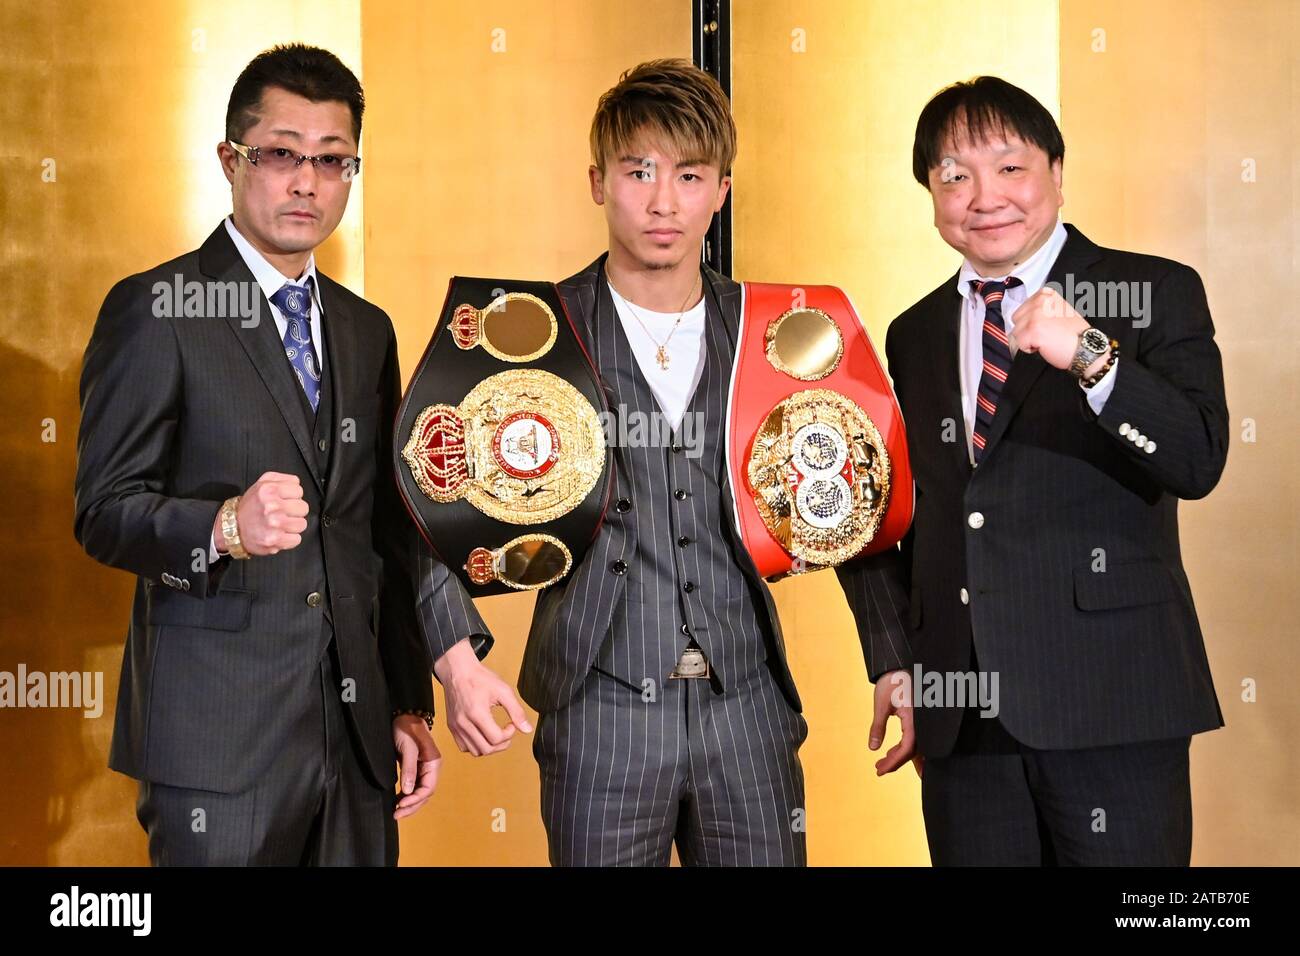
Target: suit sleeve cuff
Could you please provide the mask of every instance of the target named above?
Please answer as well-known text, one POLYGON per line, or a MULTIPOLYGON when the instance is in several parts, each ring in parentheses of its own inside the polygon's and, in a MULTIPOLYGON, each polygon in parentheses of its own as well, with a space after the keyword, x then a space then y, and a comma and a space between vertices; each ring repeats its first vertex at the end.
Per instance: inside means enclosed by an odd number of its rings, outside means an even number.
POLYGON ((1114 388, 1116 374, 1121 360, 1117 357, 1110 369, 1091 389, 1085 389, 1080 383, 1080 388, 1084 391, 1088 404, 1095 415, 1100 416, 1109 397, 1114 388))

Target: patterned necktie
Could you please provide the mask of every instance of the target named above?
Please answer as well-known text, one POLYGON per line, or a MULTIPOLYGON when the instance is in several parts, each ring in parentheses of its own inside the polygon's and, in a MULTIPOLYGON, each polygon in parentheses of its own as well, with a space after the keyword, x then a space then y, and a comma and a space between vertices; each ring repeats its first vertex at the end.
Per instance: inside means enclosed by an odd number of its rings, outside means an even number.
POLYGON ((1004 324, 1001 303, 1006 289, 1022 285, 1021 280, 1013 276, 1007 278, 1005 282, 972 280, 971 285, 984 301, 985 311, 982 333, 983 349, 983 366, 977 394, 975 421, 972 438, 974 462, 979 463, 989 436, 993 419, 1012 363, 1008 339, 1004 324))
POLYGON ((317 409, 320 394, 321 374, 312 340, 311 320, 311 303, 312 279, 309 275, 305 287, 286 283, 271 297, 271 301, 286 318, 287 326, 283 342, 286 355, 305 394, 313 411, 317 409))

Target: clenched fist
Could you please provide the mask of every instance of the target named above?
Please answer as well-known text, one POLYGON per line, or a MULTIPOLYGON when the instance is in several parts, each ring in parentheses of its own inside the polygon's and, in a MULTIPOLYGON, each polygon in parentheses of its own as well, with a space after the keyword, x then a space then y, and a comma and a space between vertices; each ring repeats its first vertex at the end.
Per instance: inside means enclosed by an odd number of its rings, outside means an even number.
MULTIPOLYGON (((1031 353, 1038 353, 1049 364, 1059 369, 1068 370, 1078 348, 1080 335, 1091 324, 1073 308, 1069 302, 1051 287, 1045 285, 1016 310, 1012 316, 1014 327, 1013 333, 1018 349, 1031 353)), ((1106 359, 1104 354, 1087 370, 1088 375, 1098 370, 1106 359)))
MULTIPOLYGON (((239 536, 245 549, 253 556, 272 555, 299 545, 307 524, 306 520, 309 510, 299 478, 293 475, 271 472, 266 472, 242 495, 236 513, 239 536)), ((226 553, 228 549, 218 518, 213 532, 219 552, 226 553)))

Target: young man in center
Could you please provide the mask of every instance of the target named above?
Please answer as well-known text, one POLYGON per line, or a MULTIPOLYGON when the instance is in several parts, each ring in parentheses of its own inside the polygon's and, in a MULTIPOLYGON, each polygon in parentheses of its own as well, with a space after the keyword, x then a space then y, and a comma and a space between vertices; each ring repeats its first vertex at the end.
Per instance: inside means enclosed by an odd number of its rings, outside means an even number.
MULTIPOLYGON (((684 865, 803 865, 806 861, 804 782, 797 752, 807 733, 771 595, 735 535, 724 445, 727 396, 739 322, 740 286, 701 264, 702 239, 728 192, 737 135, 725 94, 714 79, 684 60, 658 60, 637 66, 601 97, 591 129, 590 193, 608 219, 609 249, 558 289, 601 376, 615 417, 615 487, 609 512, 596 540, 569 578, 540 593, 523 662, 519 689, 541 715, 534 743, 553 865, 667 865, 674 841, 684 865)), ((422 613, 448 703, 448 722, 458 744, 479 754, 506 747, 515 728, 498 729, 489 714, 494 701, 517 711, 512 693, 475 658, 491 641, 464 640, 487 632, 456 580, 426 554, 422 613)), ((842 567, 839 576, 857 619, 870 679, 911 666, 906 627, 898 614, 907 598, 873 560, 842 567)), ((892 771, 911 757, 910 711, 893 708, 888 679, 877 684, 871 744, 878 748, 889 713, 899 714, 905 737, 877 766, 892 771)))

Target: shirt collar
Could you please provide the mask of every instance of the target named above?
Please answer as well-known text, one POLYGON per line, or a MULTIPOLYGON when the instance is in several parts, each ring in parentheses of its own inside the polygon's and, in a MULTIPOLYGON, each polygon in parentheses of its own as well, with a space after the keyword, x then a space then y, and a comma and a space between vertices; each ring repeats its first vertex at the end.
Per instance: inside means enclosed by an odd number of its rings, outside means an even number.
POLYGON ((296 280, 289 280, 274 266, 234 226, 232 217, 228 216, 224 221, 226 229, 245 263, 252 273, 268 301, 288 282, 303 287, 310 276, 319 296, 319 280, 315 272, 314 253, 310 255, 302 276, 296 280))
MULTIPOLYGON (((1056 226, 1046 242, 1033 255, 1011 273, 1022 281, 1020 296, 1027 299, 1041 289, 1068 236, 1064 225, 1059 216, 1056 226)), ((1006 276, 993 277, 980 275, 968 260, 964 260, 959 271, 957 287, 959 293, 963 298, 975 294, 970 284, 971 280, 1004 280, 1006 276)))

